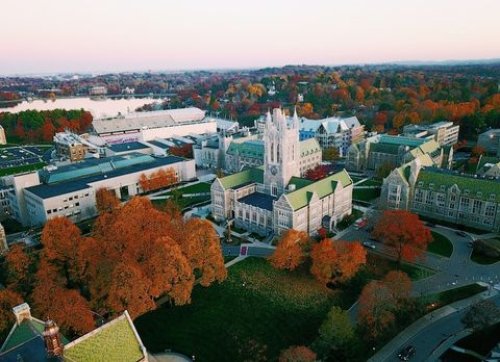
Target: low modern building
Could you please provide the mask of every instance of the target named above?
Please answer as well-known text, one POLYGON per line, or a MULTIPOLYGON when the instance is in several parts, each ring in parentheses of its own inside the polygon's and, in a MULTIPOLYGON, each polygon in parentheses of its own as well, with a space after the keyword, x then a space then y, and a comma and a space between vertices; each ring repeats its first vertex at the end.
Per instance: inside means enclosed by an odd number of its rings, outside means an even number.
POLYGON ((176 136, 182 137, 191 134, 198 134, 215 133, 217 130, 217 120, 210 117, 205 117, 205 111, 194 107, 189 108, 164 110, 159 111, 130 113, 126 115, 121 115, 117 117, 96 119, 93 122, 93 127, 96 133, 104 139, 108 144, 147 141, 159 138, 168 138, 176 136))
POLYGON ((300 140, 304 140, 312 138, 316 138, 322 148, 328 148, 333 147, 338 149, 340 156, 343 157, 347 154, 348 148, 353 144, 361 142, 364 138, 364 127, 355 116, 346 118, 332 117, 319 120, 312 120, 304 118, 301 118, 300 125, 300 133, 299 131, 300 140))
POLYGON ((149 176, 161 169, 174 169, 178 181, 188 181, 196 178, 196 174, 194 160, 188 160, 174 156, 158 157, 137 153, 132 153, 121 156, 114 156, 102 159, 89 159, 81 162, 59 167, 47 167, 42 171, 12 176, 12 190, 9 195, 12 212, 12 216, 24 225, 35 226, 43 225, 48 219, 58 216, 65 216, 76 222, 95 216, 97 212, 95 194, 98 189, 103 188, 113 190, 119 198, 124 200, 132 196, 143 193, 139 180, 142 174, 149 176))
POLYGON ((420 138, 424 138, 433 137, 440 146, 452 146, 458 142, 460 126, 453 123, 453 122, 442 121, 431 124, 408 125, 403 128, 403 136, 413 137, 420 138))
POLYGON ((488 154, 500 157, 500 129, 491 129, 479 135, 477 145, 484 148, 488 154))
POLYGON ((361 143, 352 145, 349 149, 346 162, 346 168, 350 171, 362 172, 367 171, 376 171, 381 167, 385 165, 395 168, 400 166, 410 161, 423 154, 429 154, 435 165, 439 167, 450 168, 453 157, 453 150, 451 146, 441 146, 433 139, 427 139, 399 136, 383 135, 371 136, 361 143))
POLYGON ((500 231, 500 180, 460 174, 430 166, 430 159, 419 158, 393 171, 383 182, 381 200, 382 206, 393 209, 406 209, 425 217, 495 232, 500 231))
POLYGON ((121 315, 86 334, 72 341, 61 334, 56 323, 48 318, 43 321, 32 316, 30 308, 26 302, 13 308, 16 321, 0 349, 0 361, 7 362, 34 361, 38 362, 53 361, 70 361, 77 362, 100 361, 147 362, 150 357, 127 311, 121 315))
POLYGON ((236 226, 262 235, 279 234, 291 228, 313 234, 323 227, 328 229, 332 228, 352 211, 352 194, 353 182, 345 170, 315 182, 301 178, 302 143, 318 144, 315 139, 299 142, 299 121, 296 115, 292 118, 285 117, 280 109, 275 109, 272 116, 268 113, 264 130, 262 157, 264 161, 263 166, 247 169, 228 176, 216 179, 211 187, 212 211, 214 219, 222 221, 234 221, 236 226))
POLYGON ((69 131, 55 133, 53 140, 57 157, 61 160, 68 160, 72 162, 80 161, 89 156, 101 156, 105 155, 105 141, 97 136, 86 134, 78 135, 69 131))

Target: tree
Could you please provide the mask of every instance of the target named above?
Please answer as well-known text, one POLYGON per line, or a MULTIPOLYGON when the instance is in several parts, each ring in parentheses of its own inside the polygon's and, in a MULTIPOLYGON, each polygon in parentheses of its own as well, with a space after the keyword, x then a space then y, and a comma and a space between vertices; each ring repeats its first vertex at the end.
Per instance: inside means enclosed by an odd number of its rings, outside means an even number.
POLYGON ((385 333, 394 323, 395 317, 391 309, 391 304, 387 302, 392 298, 390 290, 384 284, 377 281, 372 281, 365 286, 362 291, 359 300, 359 307, 358 320, 364 329, 368 338, 373 341, 385 333))
POLYGON ((31 280, 31 276, 29 270, 31 263, 31 257, 26 252, 23 244, 14 244, 10 249, 5 258, 7 265, 7 281, 10 287, 23 294, 28 292, 31 280))
POLYGON ((316 354, 312 350, 307 347, 303 346, 291 346, 281 352, 279 358, 279 362, 312 362, 316 361, 316 354))
POLYGON ((42 127, 42 137, 43 141, 48 142, 52 142, 54 135, 56 130, 52 123, 53 122, 48 119, 46 119, 42 127))
POLYGON ((12 308, 24 302, 23 301, 22 297, 17 293, 9 289, 2 289, 0 292, 0 339, 3 340, 6 336, 9 330, 15 322, 14 314, 12 312, 12 308))
POLYGON ((344 347, 351 342, 354 336, 354 329, 351 320, 347 311, 341 309, 340 307, 334 306, 328 313, 326 318, 321 325, 319 329, 319 338, 318 342, 320 349, 324 350, 325 352, 331 349, 335 350, 344 348, 344 347))
POLYGON ((305 252, 309 244, 309 238, 307 233, 291 229, 282 235, 275 251, 270 258, 270 261, 273 266, 278 269, 282 269, 293 270, 305 261, 306 256, 305 252))
POLYGON ((176 305, 182 305, 190 302, 192 289, 194 284, 194 276, 188 260, 177 243, 169 237, 162 237, 155 240, 153 248, 150 248, 150 254, 145 256, 142 266, 146 277, 148 278, 151 284, 151 288, 148 292, 151 297, 157 298, 166 293, 176 305))
POLYGON ((366 251, 358 242, 348 242, 336 240, 324 239, 312 247, 311 256, 312 261, 311 272, 317 280, 325 284, 334 283, 344 283, 353 277, 358 271, 360 266, 366 263, 366 251))
POLYGON ((382 281, 386 286, 390 292, 392 298, 397 306, 403 306, 407 301, 410 297, 412 285, 411 279, 409 278, 407 274, 401 271, 390 271, 383 279, 382 281))
POLYGON ((462 320, 462 322, 467 328, 471 328, 475 331, 479 331, 488 327, 492 325, 500 320, 500 309, 493 301, 489 300, 483 300, 471 306, 469 310, 465 315, 462 320))
POLYGON ((311 169, 307 170, 305 174, 305 178, 306 178, 313 181, 319 180, 325 178, 328 174, 328 167, 325 165, 317 165, 317 166, 311 169))
POLYGON ((44 256, 46 256, 47 260, 57 265, 61 272, 70 280, 75 281, 78 279, 75 267, 77 263, 78 252, 79 244, 81 240, 81 234, 80 229, 76 226, 66 217, 57 217, 49 220, 44 226, 41 237, 41 241, 44 248, 44 256))
POLYGON ((391 171, 395 169, 395 165, 393 163, 389 162, 385 162, 379 166, 376 170, 376 177, 380 179, 383 179, 387 177, 391 172, 391 171))
POLYGON ((227 271, 225 267, 220 244, 220 238, 211 224, 207 220, 195 219, 190 219, 185 226, 185 234, 180 243, 181 248, 188 259, 193 270, 200 273, 200 284, 203 286, 209 286, 213 281, 221 282, 225 280, 227 276, 227 271))
POLYGON ((120 313, 127 309, 133 319, 146 312, 155 308, 155 304, 148 293, 151 287, 151 282, 146 278, 141 269, 137 264, 128 261, 119 263, 112 272, 111 283, 107 300, 108 307, 115 312, 120 313))
POLYGON ((338 148, 334 147, 323 148, 323 154, 322 156, 324 161, 334 161, 339 159, 339 152, 338 148))
POLYGON ((117 197, 115 193, 111 190, 104 188, 99 188, 96 192, 96 206, 99 213, 111 211, 120 205, 120 201, 117 197))
POLYGON ((412 261, 424 253, 427 249, 428 244, 432 241, 432 236, 430 230, 423 223, 416 214, 411 213, 405 210, 386 210, 375 226, 373 236, 381 240, 386 244, 393 247, 396 251, 398 266, 400 266, 402 260, 412 261))
POLYGON ((478 157, 482 155, 486 154, 486 149, 484 147, 477 145, 472 148, 471 153, 472 156, 478 157))

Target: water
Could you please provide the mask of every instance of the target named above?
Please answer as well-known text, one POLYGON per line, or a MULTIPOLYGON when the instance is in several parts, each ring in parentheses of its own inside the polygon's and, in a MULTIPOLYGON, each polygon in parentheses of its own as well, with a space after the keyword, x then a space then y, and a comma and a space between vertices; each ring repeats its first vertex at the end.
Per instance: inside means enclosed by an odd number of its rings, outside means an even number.
POLYGON ((138 107, 155 102, 161 102, 161 99, 147 98, 131 98, 113 99, 109 98, 103 99, 93 99, 86 97, 77 98, 65 98, 53 100, 35 100, 30 102, 24 101, 12 107, 0 108, 0 112, 4 111, 7 112, 16 113, 27 110, 43 110, 64 109, 68 110, 75 109, 84 109, 91 112, 95 119, 96 118, 111 116, 115 116, 119 113, 126 114, 135 111, 138 107))

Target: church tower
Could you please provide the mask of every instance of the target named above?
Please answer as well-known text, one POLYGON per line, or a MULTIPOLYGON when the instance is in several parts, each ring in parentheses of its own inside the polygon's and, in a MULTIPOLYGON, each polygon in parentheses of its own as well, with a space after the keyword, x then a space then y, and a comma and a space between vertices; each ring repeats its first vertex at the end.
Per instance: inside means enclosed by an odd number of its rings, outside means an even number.
POLYGON ((48 357, 60 357, 63 355, 63 351, 64 347, 61 341, 61 338, 59 333, 59 329, 55 322, 49 319, 45 323, 45 327, 43 332, 43 336, 48 357))
POLYGON ((268 111, 266 118, 263 137, 264 143, 264 184, 269 193, 273 196, 278 196, 282 194, 293 176, 300 177, 300 154, 299 131, 299 122, 297 114, 295 109, 294 115, 291 119, 285 116, 281 109, 275 108, 272 115, 268 111))

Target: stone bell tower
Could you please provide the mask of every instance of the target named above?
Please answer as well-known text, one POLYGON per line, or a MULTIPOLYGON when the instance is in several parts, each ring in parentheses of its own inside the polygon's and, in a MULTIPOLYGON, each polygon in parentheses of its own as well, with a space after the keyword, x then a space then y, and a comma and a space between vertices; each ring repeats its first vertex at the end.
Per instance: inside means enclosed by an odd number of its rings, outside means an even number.
POLYGON ((42 332, 48 357, 60 357, 63 355, 63 351, 64 347, 59 333, 59 328, 55 322, 49 319, 45 323, 44 331, 42 332))

